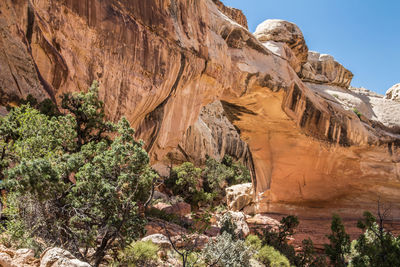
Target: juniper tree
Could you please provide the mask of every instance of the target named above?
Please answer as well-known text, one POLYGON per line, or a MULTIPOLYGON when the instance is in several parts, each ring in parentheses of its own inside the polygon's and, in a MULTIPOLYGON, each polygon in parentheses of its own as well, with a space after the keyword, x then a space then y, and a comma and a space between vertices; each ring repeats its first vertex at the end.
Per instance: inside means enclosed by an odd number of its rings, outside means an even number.
POLYGON ((104 106, 98 97, 98 88, 95 82, 87 93, 65 94, 62 100, 66 115, 49 117, 26 105, 12 109, 9 114, 0 120, 0 143, 3 153, 2 165, 10 200, 8 229, 17 229, 12 225, 18 225, 18 233, 13 238, 39 238, 44 241, 46 246, 60 246, 70 250, 79 257, 99 265, 107 251, 113 246, 122 249, 143 233, 145 220, 140 211, 141 207, 148 196, 155 173, 149 168, 149 158, 141 143, 134 139, 134 131, 125 118, 116 124, 105 121, 104 106), (90 257, 89 250, 94 248, 95 254, 90 257))
POLYGON ((350 253, 350 236, 346 233, 345 228, 340 217, 338 215, 334 214, 332 219, 331 228, 332 233, 326 237, 330 240, 330 243, 325 245, 325 252, 334 266, 347 266, 346 255, 350 253))

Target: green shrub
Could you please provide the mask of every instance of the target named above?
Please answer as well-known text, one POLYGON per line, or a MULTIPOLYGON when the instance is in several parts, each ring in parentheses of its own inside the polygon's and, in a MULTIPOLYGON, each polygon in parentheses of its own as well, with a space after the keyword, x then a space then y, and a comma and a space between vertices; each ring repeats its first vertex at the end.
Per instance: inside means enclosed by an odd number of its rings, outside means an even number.
POLYGON ((32 202, 30 197, 18 197, 14 194, 9 194, 7 198, 7 203, 10 205, 5 209, 3 211, 3 215, 7 218, 1 226, 1 230, 7 234, 2 235, 0 242, 5 245, 9 247, 20 248, 30 248, 34 250, 36 256, 40 256, 41 252, 46 248, 41 244, 31 235, 31 231, 28 229, 24 219, 20 217, 17 208, 16 202, 23 201, 25 207, 31 207, 35 205, 32 202))
POLYGON ((238 161, 234 161, 232 157, 226 155, 222 161, 222 165, 223 164, 229 167, 233 170, 234 174, 234 175, 227 180, 229 186, 238 184, 247 183, 251 182, 251 177, 249 169, 238 161))
POLYGON ((203 251, 203 255, 204 259, 208 266, 231 267, 245 267, 250 266, 250 259, 252 255, 250 249, 246 247, 243 240, 235 240, 228 232, 224 232, 215 239, 217 240, 211 240, 205 247, 203 251))
POLYGON ((352 109, 355 114, 361 119, 362 113, 357 110, 359 109, 356 108, 354 108, 352 109))
POLYGON ((120 251, 118 255, 118 263, 114 263, 117 267, 118 265, 123 266, 136 266, 140 267, 145 266, 154 266, 158 258, 157 253, 160 248, 155 244, 150 241, 136 241, 127 246, 124 250, 120 251))
POLYGON ((207 156, 206 165, 203 171, 204 185, 206 192, 214 192, 218 195, 224 196, 224 189, 228 184, 227 180, 234 176, 234 172, 233 169, 210 157, 207 156))
POLYGON ((309 237, 308 239, 304 239, 302 242, 302 250, 297 255, 297 259, 296 266, 306 266, 319 267, 323 267, 328 266, 325 255, 319 255, 315 250, 314 245, 311 239, 309 237))
POLYGON ((350 240, 350 236, 346 233, 345 228, 340 217, 334 213, 331 224, 331 229, 332 233, 326 237, 329 239, 330 243, 324 245, 326 254, 329 258, 331 263, 336 266, 347 266, 346 255, 350 253, 351 244, 350 240))
POLYGON ((185 162, 178 166, 174 167, 171 171, 170 175, 166 182, 165 181, 166 185, 172 189, 174 194, 180 196, 187 202, 193 204, 197 203, 199 197, 200 183, 201 169, 196 167, 190 162, 185 162))
POLYGON ((87 93, 65 94, 62 99, 62 106, 69 115, 48 116, 26 105, 12 109, 7 116, 0 118, 0 176, 5 178, 5 185, 9 191, 7 205, 9 220, 7 228, 8 234, 13 238, 32 240, 40 240, 44 246, 59 246, 69 250, 77 256, 98 266, 107 252, 114 247, 123 248, 143 233, 146 221, 139 211, 139 207, 147 200, 155 174, 149 166, 149 156, 143 148, 143 143, 135 140, 134 131, 124 117, 116 124, 106 121, 103 104, 98 98, 98 86, 95 82, 87 93))
POLYGON ((292 237, 299 222, 297 216, 288 216, 282 218, 280 222, 279 228, 277 231, 270 226, 268 226, 264 229, 262 239, 262 244, 271 246, 278 250, 282 254, 289 260, 291 264, 298 266, 299 259, 296 254, 294 247, 290 244, 288 244, 288 238, 292 237))
POLYGON ((225 188, 232 185, 244 183, 251 182, 251 178, 249 170, 243 165, 239 162, 235 162, 232 157, 226 155, 221 162, 207 156, 206 165, 203 171, 202 175, 204 182, 204 188, 205 192, 212 193, 215 198, 222 199, 225 195, 225 188))
POLYGON ((259 251, 255 257, 258 260, 267 266, 274 267, 290 267, 290 263, 289 260, 278 251, 272 247, 267 245, 264 245, 259 251))
POLYGON ((251 181, 250 173, 248 169, 239 162, 234 162, 231 156, 225 156, 221 162, 209 157, 207 157, 205 168, 203 170, 194 166, 193 163, 187 162, 184 163, 171 169, 170 175, 164 182, 166 186, 172 190, 174 194, 183 197, 185 201, 193 205, 197 205, 205 203, 209 205, 216 199, 222 199, 225 195, 225 188, 232 185, 249 182, 251 181))
POLYGON ((384 229, 384 215, 380 215, 378 222, 378 225, 376 218, 369 212, 364 212, 364 218, 358 222, 358 226, 363 232, 356 241, 352 243, 351 254, 346 256, 350 259, 350 266, 381 266, 383 267, 400 266, 400 237, 396 236, 384 229))
POLYGON ((227 233, 234 239, 242 238, 239 236, 237 232, 237 228, 233 220, 231 213, 227 212, 221 217, 220 222, 221 226, 220 230, 220 234, 227 233))
POLYGON ((165 182, 167 187, 171 188, 174 194, 181 196, 184 200, 192 205, 198 205, 201 203, 211 203, 217 193, 211 192, 205 192, 201 185, 201 174, 202 170, 196 167, 190 162, 186 162, 182 164, 173 168, 168 178, 165 182))
POLYGON ((249 235, 245 240, 245 245, 250 248, 254 251, 258 251, 260 250, 262 246, 262 242, 260 238, 256 235, 249 235))

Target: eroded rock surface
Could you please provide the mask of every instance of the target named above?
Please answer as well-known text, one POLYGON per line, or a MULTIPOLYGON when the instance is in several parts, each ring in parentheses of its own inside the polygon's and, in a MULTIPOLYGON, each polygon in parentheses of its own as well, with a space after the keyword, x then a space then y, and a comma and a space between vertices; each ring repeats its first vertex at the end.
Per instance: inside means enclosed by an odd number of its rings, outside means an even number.
POLYGON ((218 160, 222 160, 225 155, 231 156, 235 159, 241 161, 248 166, 250 170, 253 170, 251 156, 247 143, 242 140, 238 131, 226 116, 227 115, 222 103, 219 101, 215 101, 202 108, 198 119, 193 126, 190 126, 184 135, 176 150, 171 151, 168 155, 169 160, 179 163, 186 161, 190 161, 200 165, 205 163, 206 155, 218 160))
POLYGON ((399 101, 400 101, 400 84, 396 84, 387 90, 385 98, 388 99, 399 101))
POLYGON ((250 182, 245 184, 240 184, 229 187, 225 189, 226 191, 226 195, 227 205, 230 210, 235 211, 240 211, 253 203, 254 192, 253 191, 253 186, 250 182))
POLYGON ((69 252, 63 249, 59 248, 52 248, 43 252, 40 258, 40 267, 92 267, 88 263, 81 261, 76 258, 69 252))
POLYGON ((40 257, 40 259, 34 258, 34 251, 29 249, 21 249, 15 250, 7 248, 0 246, 0 266, 5 267, 88 267, 92 266, 85 262, 79 260, 75 257, 69 252, 63 249, 55 247, 56 248, 50 248, 45 250, 40 257))
POLYGON ((304 81, 321 84, 326 84, 338 86, 345 88, 349 88, 352 78, 353 78, 353 74, 334 59, 331 55, 326 54, 322 54, 312 51, 308 51, 308 59, 307 63, 303 65, 301 72, 301 76, 304 81))
POLYGON ((34 258, 34 251, 29 249, 23 249, 13 250, 5 247, 1 245, 0 248, 0 266, 5 267, 26 267, 39 266, 39 262, 40 263, 38 259, 34 258))
POLYGON ((366 209, 375 210, 377 198, 397 206, 400 201, 398 190, 400 183, 400 139, 397 119, 390 112, 397 109, 397 101, 391 101, 390 109, 385 99, 348 90, 353 75, 330 56, 308 52, 300 30, 293 24, 280 21, 272 28, 262 26, 257 38, 235 20, 233 15, 210 0, 187 1, 183 0, 158 1, 154 0, 78 0, 60 1, 40 0, 27 2, 23 0, 5 0, 0 2, 1 58, 1 84, 2 106, 30 93, 39 98, 51 97, 55 99, 64 92, 85 90, 95 78, 101 82, 101 96, 104 101, 108 117, 114 121, 125 115, 137 130, 137 136, 145 141, 153 163, 168 162, 167 154, 176 150, 182 145, 196 157, 211 153, 223 155, 227 150, 246 151, 223 117, 213 118, 209 124, 200 116, 203 107, 219 99, 223 103, 224 115, 248 147, 247 156, 254 167, 252 174, 255 198, 259 212, 293 212, 328 217, 334 210, 356 216, 366 209), (360 119, 350 107, 357 106, 363 114, 360 119), (338 93, 327 94, 327 86, 335 86, 338 93), (304 71, 298 76, 300 64, 304 71), (276 36, 268 37, 276 29, 276 36), (189 148, 192 141, 197 146, 189 148))
POLYGON ((213 1, 217 6, 220 11, 234 21, 241 25, 245 28, 248 29, 247 18, 246 18, 241 10, 234 8, 225 6, 220 0, 213 0, 213 1))

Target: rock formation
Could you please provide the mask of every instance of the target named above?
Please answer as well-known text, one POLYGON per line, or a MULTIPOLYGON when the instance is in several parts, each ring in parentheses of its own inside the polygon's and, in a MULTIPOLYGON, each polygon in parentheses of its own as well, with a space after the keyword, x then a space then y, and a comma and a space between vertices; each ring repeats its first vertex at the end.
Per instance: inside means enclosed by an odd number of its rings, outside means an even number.
POLYGON ((237 9, 225 6, 220 0, 213 0, 213 1, 221 12, 225 15, 229 17, 231 19, 247 29, 248 29, 247 19, 244 15, 242 11, 237 9))
POLYGON ((253 188, 251 183, 245 183, 247 184, 242 184, 236 185, 226 188, 226 199, 227 205, 229 210, 236 211, 240 211, 242 210, 253 203, 253 188))
POLYGON ((388 89, 386 93, 386 97, 384 98, 399 101, 400 99, 400 84, 397 84, 388 89))
POLYGON ((7 248, 0 246, 0 266, 5 267, 91 267, 88 263, 81 261, 76 258, 69 252, 63 249, 55 247, 46 249, 41 255, 40 259, 34 258, 34 251, 29 249, 21 249, 15 250, 7 248))
MULTIPOLYGON (((307 62, 308 52, 308 48, 304 39, 303 34, 297 25, 293 23, 286 21, 278 19, 269 19, 258 25, 254 35, 255 37, 268 48, 271 47, 272 53, 278 42, 282 45, 289 47, 296 59, 298 66, 300 67, 307 62)), ((287 59, 291 57, 287 55, 283 58, 287 59)), ((277 53, 281 56, 282 56, 282 53, 277 53)), ((285 54, 289 54, 286 51, 285 54)), ((297 70, 297 67, 293 69, 297 70)))
POLYGON ((330 56, 309 52, 299 28, 288 22, 270 21, 257 28, 255 36, 247 30, 244 17, 241 13, 225 7, 217 1, 205 0, 170 0, 166 1, 146 0, 84 0, 50 1, 2 0, 0 4, 0 81, 1 107, 31 94, 40 99, 49 97, 56 101, 63 92, 85 90, 95 78, 101 82, 101 96, 104 101, 108 117, 115 121, 125 115, 137 130, 137 136, 143 139, 154 163, 164 164, 170 155, 178 155, 184 160, 197 158, 208 154, 220 156, 230 152, 253 167, 253 183, 258 212, 293 212, 321 216, 336 211, 355 217, 365 209, 375 210, 377 198, 399 206, 400 166, 400 141, 398 116, 399 104, 361 89, 347 89, 353 75, 330 56), (223 112, 219 104, 202 108, 217 100, 221 100, 223 112), (353 108, 361 112, 360 119, 353 108))
POLYGON ((207 155, 220 161, 225 155, 233 156, 236 160, 240 160, 246 164, 251 169, 252 167, 251 156, 246 142, 241 139, 237 129, 232 124, 227 117, 226 112, 221 101, 215 101, 202 108, 201 112, 196 122, 188 128, 176 150, 169 152, 168 157, 171 161, 179 162, 190 161, 199 165, 204 164, 207 155))
POLYGON ((333 85, 345 88, 349 88, 352 78, 353 78, 353 74, 339 63, 331 56, 326 54, 321 54, 317 52, 311 51, 308 54, 308 60, 306 64, 304 64, 300 75, 303 81, 321 84, 333 85))

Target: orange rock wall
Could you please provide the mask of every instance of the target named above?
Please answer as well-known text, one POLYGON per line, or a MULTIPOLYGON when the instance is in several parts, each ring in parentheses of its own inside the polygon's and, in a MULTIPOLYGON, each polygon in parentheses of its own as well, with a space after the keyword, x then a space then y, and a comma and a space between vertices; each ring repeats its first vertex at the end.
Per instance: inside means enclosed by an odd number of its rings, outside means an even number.
POLYGON ((186 141, 187 130, 197 122, 202 107, 218 99, 223 102, 225 115, 240 132, 241 139, 247 143, 254 168, 254 183, 259 212, 290 210, 297 212, 306 211, 312 213, 320 209, 327 213, 336 210, 351 213, 357 209, 371 208, 379 197, 396 205, 399 201, 400 143, 398 133, 390 132, 379 124, 368 120, 361 121, 351 110, 346 110, 340 105, 319 96, 304 84, 287 60, 272 53, 265 47, 244 27, 227 18, 211 0, 72 0, 59 1, 39 0, 3 0, 0 4, 0 25, 1 35, 0 50, 1 84, 2 105, 31 93, 40 98, 51 97, 57 100, 62 92, 85 90, 95 78, 101 82, 101 96, 105 103, 107 115, 114 121, 125 115, 136 129, 138 137, 144 139, 153 163, 162 162, 169 153, 186 141))

